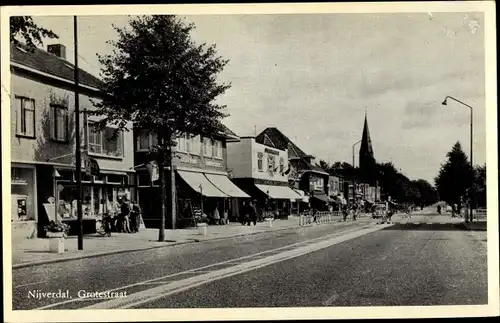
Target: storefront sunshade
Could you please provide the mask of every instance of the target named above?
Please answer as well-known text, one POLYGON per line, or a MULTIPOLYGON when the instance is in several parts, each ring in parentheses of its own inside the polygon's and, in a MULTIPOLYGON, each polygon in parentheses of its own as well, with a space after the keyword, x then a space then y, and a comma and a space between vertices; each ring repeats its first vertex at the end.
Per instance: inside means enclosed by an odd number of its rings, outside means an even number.
POLYGON ((268 185, 256 184, 255 186, 260 190, 266 194, 271 198, 274 199, 295 199, 300 198, 300 195, 292 190, 290 187, 286 186, 274 186, 268 185))
POLYGON ((296 199, 298 200, 302 200, 300 201, 307 203, 309 202, 309 196, 306 195, 304 191, 296 189, 294 189, 295 192, 300 195, 300 197, 296 199))
POLYGON ((205 175, 209 181, 221 191, 223 192, 227 195, 231 197, 250 198, 250 196, 248 195, 239 188, 233 183, 231 182, 227 176, 223 175, 205 174, 205 175))
POLYGON ((215 186, 205 177, 203 173, 181 171, 177 171, 181 177, 192 189, 206 197, 229 197, 221 191, 215 186))
POLYGON ((331 200, 335 203, 338 204, 342 204, 342 199, 340 197, 336 196, 331 196, 331 200))
POLYGON ((330 201, 330 199, 324 194, 315 194, 314 193, 313 198, 317 199, 326 203, 329 203, 330 201))

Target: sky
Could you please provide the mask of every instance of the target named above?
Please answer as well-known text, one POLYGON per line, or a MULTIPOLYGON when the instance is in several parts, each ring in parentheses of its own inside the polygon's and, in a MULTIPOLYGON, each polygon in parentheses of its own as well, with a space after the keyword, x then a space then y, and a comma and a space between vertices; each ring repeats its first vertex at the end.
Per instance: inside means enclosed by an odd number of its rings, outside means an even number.
MULTIPOLYGON (((450 95, 474 107, 474 164, 484 164, 486 156, 485 62, 483 13, 378 13, 231 15, 204 15, 181 17, 197 26, 191 35, 197 43, 215 44, 219 55, 230 61, 219 77, 219 81, 233 84, 217 101, 227 106, 226 113, 231 114, 223 121, 229 128, 240 136, 257 134, 267 127, 277 127, 304 151, 328 162, 343 161, 352 163, 352 145, 361 139, 364 120, 366 112, 375 157, 378 162, 391 162, 411 179, 421 178, 433 183, 441 164, 445 162, 447 153, 456 141, 460 141, 465 152, 469 156, 470 109, 450 100, 447 106, 440 105, 444 98, 450 95)), ((113 47, 105 42, 118 37, 112 26, 127 27, 129 16, 81 16, 78 20, 79 66, 98 77, 100 68, 96 53, 107 54, 112 52, 113 47)), ((53 31, 61 37, 57 40, 45 40, 44 45, 62 43, 67 47, 67 61, 74 62, 73 29, 73 16, 33 17, 36 23, 53 31)), ((357 165, 359 144, 354 151, 357 165)))

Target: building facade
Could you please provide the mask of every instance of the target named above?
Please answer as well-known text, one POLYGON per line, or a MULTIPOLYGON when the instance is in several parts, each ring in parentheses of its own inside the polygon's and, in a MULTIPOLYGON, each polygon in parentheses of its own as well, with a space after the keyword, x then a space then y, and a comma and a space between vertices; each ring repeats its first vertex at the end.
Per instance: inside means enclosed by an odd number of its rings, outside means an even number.
MULTIPOLYGON (((51 220, 60 220, 69 224, 76 223, 75 180, 75 153, 76 147, 75 134, 74 65, 65 60, 65 47, 61 45, 49 45, 48 51, 37 49, 32 53, 22 46, 11 45, 10 61, 11 77, 11 194, 13 236, 24 238, 44 235, 43 227, 51 220)), ((84 206, 84 230, 95 230, 95 218, 106 210, 120 195, 130 191, 130 184, 134 182, 132 133, 119 133, 115 139, 111 139, 110 135, 115 129, 107 128, 103 131, 94 131, 88 125, 92 122, 82 113, 80 117, 83 161, 88 156, 98 163, 100 170, 99 176, 91 176, 82 171, 84 206)), ((81 69, 79 75, 79 102, 81 111, 92 110, 94 107, 91 101, 100 99, 100 80, 81 69)))
MULTIPOLYGON (((229 142, 238 142, 239 138, 227 128, 224 132, 209 138, 187 135, 177 138, 177 146, 173 148, 173 157, 172 162, 174 169, 174 174, 171 187, 174 203, 172 211, 166 221, 167 228, 179 228, 189 224, 195 214, 202 211, 210 218, 214 215, 216 208, 221 218, 226 214, 228 218, 236 216, 233 206, 233 199, 249 197, 230 181, 231 172, 227 163, 227 146, 229 142)), ((156 144, 157 139, 155 134, 149 131, 136 131, 135 149, 138 193, 138 200, 143 210, 143 217, 146 227, 153 228, 159 227, 161 219, 161 210, 159 186, 159 181, 152 182, 147 166, 153 159, 149 152, 150 148, 156 144)), ((165 176, 168 176, 170 168, 165 166, 165 176)))
MULTIPOLYGON (((289 171, 288 164, 288 151, 277 149, 261 143, 256 142, 255 137, 241 137, 241 142, 232 142, 228 144, 228 166, 233 172, 233 182, 251 197, 256 203, 257 209, 260 216, 288 216, 290 212, 291 203, 300 198, 300 195, 290 188, 288 184, 289 181, 288 176, 289 171)), ((240 203, 239 207, 240 211, 244 207, 240 203)))
POLYGON ((293 188, 303 192, 310 197, 310 206, 316 209, 323 210, 327 210, 329 205, 332 201, 328 196, 328 188, 329 174, 316 164, 314 156, 307 154, 296 145, 277 128, 271 127, 262 131, 256 138, 257 143, 267 144, 272 147, 288 151, 288 162, 290 170, 289 177, 289 185, 293 188))

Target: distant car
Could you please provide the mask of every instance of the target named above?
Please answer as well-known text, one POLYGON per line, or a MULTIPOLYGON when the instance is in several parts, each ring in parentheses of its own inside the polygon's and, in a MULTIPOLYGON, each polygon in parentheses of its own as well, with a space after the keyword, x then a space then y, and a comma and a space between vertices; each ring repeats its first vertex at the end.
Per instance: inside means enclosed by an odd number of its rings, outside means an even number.
POLYGON ((452 207, 448 205, 445 207, 445 212, 452 212, 452 207))

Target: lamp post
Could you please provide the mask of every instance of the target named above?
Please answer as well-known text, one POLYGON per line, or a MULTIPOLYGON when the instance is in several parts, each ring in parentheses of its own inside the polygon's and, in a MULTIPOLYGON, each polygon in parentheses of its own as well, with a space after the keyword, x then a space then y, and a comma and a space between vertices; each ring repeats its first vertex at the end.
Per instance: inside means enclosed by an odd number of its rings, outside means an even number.
MULTIPOLYGON (((447 99, 451 99, 469 108, 470 110, 470 160, 471 178, 469 194, 469 214, 470 220, 472 223, 473 217, 472 203, 474 191, 473 190, 473 184, 474 178, 473 173, 474 175, 473 168, 473 108, 469 105, 455 98, 447 95, 442 103, 442 105, 447 105, 447 99)), ((467 223, 467 215, 465 218, 467 223)))

